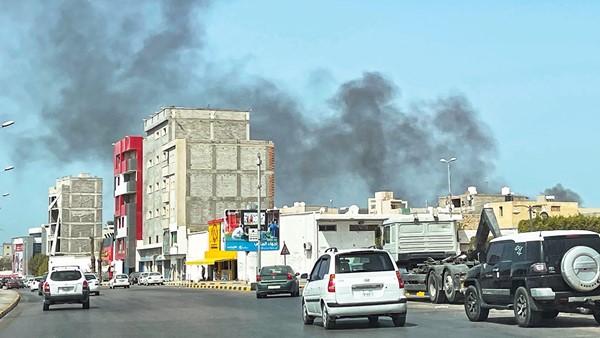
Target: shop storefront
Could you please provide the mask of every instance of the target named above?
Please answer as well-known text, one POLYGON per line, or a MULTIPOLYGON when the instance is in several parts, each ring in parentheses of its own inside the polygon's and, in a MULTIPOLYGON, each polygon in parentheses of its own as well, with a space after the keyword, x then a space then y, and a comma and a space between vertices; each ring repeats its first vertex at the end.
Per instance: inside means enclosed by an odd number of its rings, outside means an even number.
POLYGON ((235 280, 238 278, 237 269, 237 252, 227 251, 221 250, 221 227, 223 219, 208 221, 208 251, 205 251, 204 258, 187 261, 185 264, 191 269, 197 269, 199 273, 196 275, 201 276, 197 279, 202 279, 201 267, 204 267, 204 272, 205 280, 235 280))

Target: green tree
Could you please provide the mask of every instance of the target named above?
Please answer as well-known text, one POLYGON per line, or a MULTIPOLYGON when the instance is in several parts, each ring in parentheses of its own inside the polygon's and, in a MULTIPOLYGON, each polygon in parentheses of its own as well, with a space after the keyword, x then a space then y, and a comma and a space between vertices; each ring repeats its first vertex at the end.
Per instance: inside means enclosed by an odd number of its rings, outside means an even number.
POLYGON ((28 264, 29 270, 30 271, 38 276, 42 274, 48 270, 48 256, 45 255, 41 253, 38 253, 33 256, 30 260, 28 264))
POLYGON ((12 270, 12 257, 10 256, 5 256, 0 258, 0 271, 8 271, 12 270))
MULTIPOLYGON (((534 231, 555 230, 587 230, 600 233, 600 218, 580 215, 574 216, 557 216, 549 217, 545 220, 541 217, 537 217, 532 220, 534 231)), ((518 232, 526 232, 530 231, 530 222, 529 219, 518 222, 518 232)))

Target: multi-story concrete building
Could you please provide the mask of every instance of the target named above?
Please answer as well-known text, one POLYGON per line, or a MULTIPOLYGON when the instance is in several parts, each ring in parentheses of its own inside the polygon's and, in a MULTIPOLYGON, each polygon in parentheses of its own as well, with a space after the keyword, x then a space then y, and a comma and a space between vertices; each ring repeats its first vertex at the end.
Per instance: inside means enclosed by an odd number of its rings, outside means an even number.
POLYGON ((29 269, 28 263, 33 255, 34 239, 32 236, 23 236, 19 237, 12 238, 12 270, 13 272, 22 276, 34 274, 36 273, 29 269))
POLYGON ((143 211, 143 148, 143 136, 127 136, 114 144, 114 176, 115 216, 113 232, 114 236, 114 247, 112 253, 114 272, 128 274, 139 269, 136 265, 136 252, 137 241, 142 241, 143 211))
POLYGON ((408 202, 403 200, 395 199, 393 192, 387 191, 383 191, 379 192, 375 192, 374 198, 368 198, 368 206, 369 214, 401 214, 407 210, 408 210, 408 202))
POLYGON ((274 201, 274 147, 273 142, 250 140, 249 111, 242 111, 169 107, 162 109, 144 122, 145 137, 143 146, 144 168, 144 223, 142 232, 143 238, 137 245, 140 258, 140 270, 146 271, 150 270, 159 271, 168 279, 181 279, 184 274, 184 261, 187 249, 187 233, 207 230, 208 221, 222 217, 225 209, 242 209, 256 202, 258 181, 257 168, 257 152, 262 157, 262 208, 272 208, 274 201))
POLYGON ((2 247, 3 249, 2 253, 2 257, 7 256, 11 256, 12 254, 11 247, 11 243, 3 243, 2 247))
POLYGON ((86 172, 76 177, 66 177, 58 179, 55 186, 49 188, 48 224, 44 225, 47 249, 45 254, 52 255, 90 256, 91 252, 91 241, 97 244, 102 237, 102 178, 92 177, 86 172))
POLYGON ((41 226, 39 227, 29 228, 28 231, 29 236, 33 238, 32 252, 32 256, 36 255, 36 254, 45 252, 45 243, 43 242, 42 233, 42 228, 41 226))

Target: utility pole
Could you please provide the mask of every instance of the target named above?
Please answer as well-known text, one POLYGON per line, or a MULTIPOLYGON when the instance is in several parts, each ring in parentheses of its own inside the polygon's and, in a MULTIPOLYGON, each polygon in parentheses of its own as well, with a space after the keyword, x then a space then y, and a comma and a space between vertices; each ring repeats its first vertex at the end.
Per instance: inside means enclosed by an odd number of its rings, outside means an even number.
POLYGON ((94 253, 95 251, 95 244, 93 236, 90 236, 89 238, 90 242, 90 246, 91 262, 91 269, 94 274, 96 272, 95 257, 94 253))
POLYGON ((256 276, 260 275, 261 263, 261 237, 262 233, 261 222, 261 165, 262 163, 260 153, 257 153, 257 165, 258 171, 257 169, 258 185, 257 187, 258 191, 258 201, 257 205, 258 213, 258 234, 257 261, 256 276))
POLYGON ((103 241, 104 240, 100 239, 99 244, 99 253, 97 261, 98 263, 98 279, 101 284, 102 280, 102 257, 103 241))

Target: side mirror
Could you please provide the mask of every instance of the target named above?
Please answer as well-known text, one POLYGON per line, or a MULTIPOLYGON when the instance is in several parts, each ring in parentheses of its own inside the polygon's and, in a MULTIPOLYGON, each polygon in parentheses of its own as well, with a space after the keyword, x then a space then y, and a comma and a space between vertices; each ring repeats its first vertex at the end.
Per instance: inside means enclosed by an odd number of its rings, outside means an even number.
POLYGON ((296 272, 295 275, 296 277, 300 275, 300 273, 296 272))
POLYGON ((304 273, 300 275, 300 278, 304 279, 308 279, 308 274, 306 273, 304 273))

